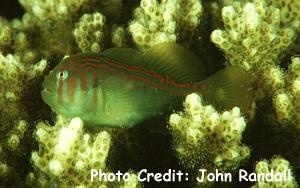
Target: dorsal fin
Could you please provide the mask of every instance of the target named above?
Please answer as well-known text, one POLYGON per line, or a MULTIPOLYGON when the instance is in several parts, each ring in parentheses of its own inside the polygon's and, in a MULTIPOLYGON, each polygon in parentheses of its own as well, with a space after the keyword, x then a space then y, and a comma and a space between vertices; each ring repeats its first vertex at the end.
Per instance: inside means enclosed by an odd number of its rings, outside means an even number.
POLYGON ((100 55, 111 58, 122 63, 125 63, 131 65, 139 65, 139 64, 141 57, 141 53, 140 51, 129 48, 111 48, 106 50, 100 53, 102 54, 100 55))
POLYGON ((136 50, 128 48, 113 48, 106 50, 101 53, 102 56, 109 57, 120 62, 132 65, 142 65, 145 69, 152 70, 160 74, 167 75, 171 78, 177 81, 182 83, 202 80, 204 77, 204 67, 199 59, 193 54, 186 49, 179 45, 174 43, 162 43, 157 45, 150 49, 146 50, 143 52, 136 50))
POLYGON ((179 82, 186 83, 184 82, 199 81, 204 78, 205 70, 203 65, 197 56, 188 50, 181 46, 175 43, 160 43, 152 48, 145 51, 143 55, 143 65, 147 68, 160 72, 160 73, 169 75, 172 78, 179 82))

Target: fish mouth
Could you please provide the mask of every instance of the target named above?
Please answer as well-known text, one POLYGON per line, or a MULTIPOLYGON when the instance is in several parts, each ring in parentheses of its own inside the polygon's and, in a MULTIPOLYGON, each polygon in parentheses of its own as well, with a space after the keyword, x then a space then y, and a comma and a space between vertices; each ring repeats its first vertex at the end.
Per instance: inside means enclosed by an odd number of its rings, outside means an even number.
POLYGON ((42 93, 52 93, 54 91, 52 89, 48 88, 44 88, 42 91, 42 93))
POLYGON ((53 97, 53 95, 52 91, 47 88, 45 88, 41 91, 41 95, 40 93, 42 99, 45 103, 49 105, 50 101, 52 101, 53 97))
POLYGON ((54 86, 50 84, 46 84, 47 82, 47 80, 43 80, 45 81, 42 83, 42 92, 50 92, 50 93, 54 91, 54 88, 51 86, 54 86), (52 87, 49 87, 50 86, 52 87))
POLYGON ((45 101, 45 99, 51 97, 53 94, 53 90, 49 88, 44 88, 41 92, 42 99, 45 101))

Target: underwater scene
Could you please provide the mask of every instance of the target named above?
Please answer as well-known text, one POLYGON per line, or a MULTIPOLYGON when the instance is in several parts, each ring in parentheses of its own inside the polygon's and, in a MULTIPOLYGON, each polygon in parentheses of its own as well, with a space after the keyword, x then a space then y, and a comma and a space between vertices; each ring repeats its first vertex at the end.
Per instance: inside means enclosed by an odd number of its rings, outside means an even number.
POLYGON ((0 5, 0 187, 7 188, 31 187, 42 188, 79 187, 120 188, 224 188, 297 188, 300 184, 300 1, 294 0, 11 0, 1 0, 0 5))

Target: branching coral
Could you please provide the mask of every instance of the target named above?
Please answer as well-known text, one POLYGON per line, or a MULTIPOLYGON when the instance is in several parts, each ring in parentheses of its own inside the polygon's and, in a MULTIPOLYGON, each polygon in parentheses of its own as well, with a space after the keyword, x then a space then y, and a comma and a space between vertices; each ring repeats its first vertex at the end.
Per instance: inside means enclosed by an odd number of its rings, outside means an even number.
POLYGON ((286 77, 286 82, 285 89, 281 90, 279 90, 276 94, 274 98, 274 104, 276 112, 277 117, 279 122, 284 125, 291 123, 295 125, 300 129, 300 58, 295 56, 292 60, 292 62, 289 67, 288 73, 286 77))
POLYGON ((28 123, 25 121, 24 120, 20 120, 13 128, 8 134, 7 139, 7 148, 13 152, 17 152, 17 154, 19 150, 20 152, 20 148, 21 142, 23 138, 25 133, 28 129, 28 123))
POLYGON ((236 3, 232 6, 227 6, 222 9, 222 14, 225 30, 214 30, 211 36, 211 40, 220 48, 224 51, 228 66, 229 65, 238 65, 247 70, 253 71, 254 75, 254 79, 262 79, 260 88, 265 88, 272 89, 273 92, 284 85, 283 80, 283 76, 277 66, 280 62, 280 59, 283 53, 292 43, 295 37, 295 33, 293 29, 289 27, 280 25, 280 10, 271 6, 269 6, 263 1, 255 1, 252 3, 246 3, 244 6, 240 3, 236 3))
POLYGON ((61 19, 61 17, 68 17, 78 10, 87 0, 76 0, 78 1, 65 0, 61 1, 61 0, 50 1, 32 0, 19 0, 20 4, 23 6, 26 11, 36 17, 37 19, 41 21, 45 21, 61 19))
MULTIPOLYGON (((6 128, 6 130, 1 130, 0 137, 0 186, 2 187, 7 183, 16 179, 20 176, 16 173, 16 169, 17 163, 14 162, 24 156, 26 151, 29 147, 24 147, 25 143, 25 133, 29 130, 29 126, 27 122, 23 120, 19 120, 21 121, 17 121, 12 124, 3 125, 4 121, 0 122, 1 129, 6 128), (10 128, 10 131, 6 131, 9 130, 10 128)), ((15 182, 15 185, 17 185, 17 182, 15 182)))
POLYGON ((287 131, 289 135, 289 140, 283 140, 282 145, 278 148, 280 152, 297 166, 300 166, 300 132, 300 58, 297 57, 292 58, 292 62, 289 66, 287 73, 284 77, 286 83, 283 88, 277 91, 274 95, 273 99, 273 103, 275 111, 275 119, 279 122, 276 129, 287 131), (287 141, 290 143, 288 145, 287 141))
POLYGON ((35 35, 40 41, 30 37, 30 43, 39 48, 38 51, 39 55, 49 58, 55 54, 62 56, 66 54, 70 54, 74 53, 78 50, 74 44, 76 39, 81 52, 98 52, 103 49, 104 37, 104 31, 103 31, 105 19, 104 15, 109 16, 109 22, 115 21, 120 14, 122 6, 122 0, 99 1, 89 0, 83 0, 73 1, 67 0, 59 1, 57 0, 53 1, 31 0, 20 0, 20 3, 26 11, 21 20, 15 20, 13 26, 19 32, 23 32, 27 36, 35 35), (73 23, 77 21, 77 26, 73 23), (80 20, 76 20, 81 16, 80 20), (72 33, 74 33, 75 37, 73 36, 72 33))
POLYGON ((24 112, 22 104, 22 98, 24 94, 24 89, 29 85, 31 80, 36 77, 41 75, 46 67, 47 63, 45 60, 42 60, 36 64, 32 65, 26 65, 22 63, 19 57, 15 55, 9 54, 5 56, 0 53, 0 103, 6 108, 1 108, 0 112, 2 113, 0 118, 3 124, 7 124, 3 121, 9 117, 13 119, 17 119, 24 116, 24 112))
POLYGON ((243 117, 241 116, 239 108, 235 107, 230 111, 226 111, 222 113, 218 113, 211 105, 205 106, 202 103, 200 96, 194 93, 187 96, 184 103, 184 113, 176 113, 171 115, 169 121, 171 133, 172 133, 175 150, 184 167, 196 171, 201 168, 207 169, 209 171, 216 169, 223 171, 233 171, 244 161, 249 157, 250 153, 249 148, 241 143, 242 138, 242 134, 246 127, 246 123, 243 117))
POLYGON ((1 17, 0 18, 0 50, 2 51, 9 46, 12 42, 13 32, 11 27, 8 21, 1 17))
POLYGON ((280 9, 280 21, 282 25, 288 25, 298 30, 300 30, 300 15, 299 11, 300 7, 300 2, 295 0, 271 0, 271 4, 276 7, 280 9))
POLYGON ((138 47, 143 49, 151 47, 158 43, 167 42, 173 42, 178 40, 178 37, 184 38, 188 38, 193 35, 196 29, 200 22, 200 18, 202 14, 202 7, 200 1, 194 0, 174 0, 176 1, 165 0, 159 3, 157 0, 141 0, 140 5, 135 11, 134 19, 129 25, 129 31, 132 36, 134 41, 138 47))
POLYGON ((84 14, 80 19, 73 33, 78 44, 78 46, 82 52, 100 52, 103 48, 102 44, 103 44, 104 39, 105 35, 104 30, 105 18, 102 14, 98 12, 99 13, 88 14, 84 14))
MULTIPOLYGON (((92 12, 98 11, 105 15, 105 16, 110 19, 106 21, 113 22, 119 20, 122 15, 122 11, 124 11, 123 7, 124 8, 126 8, 122 5, 124 4, 123 0, 85 0, 87 3, 84 4, 82 8, 85 11, 93 10, 92 12)), ((128 4, 128 2, 125 3, 128 4)))
POLYGON ((5 155, 4 149, 2 145, 0 145, 0 178, 3 179, 8 178, 12 169, 11 168, 7 162, 6 157, 7 159, 6 153, 5 155))
POLYGON ((22 18, 23 19, 19 21, 15 20, 19 25, 17 29, 26 33, 26 35, 30 35, 33 33, 41 40, 34 40, 34 38, 30 38, 32 43, 39 47, 39 53, 44 56, 50 57, 53 53, 57 53, 61 55, 74 51, 73 43, 72 34, 71 35, 73 24, 72 19, 74 19, 75 14, 84 3, 88 1, 84 0, 74 1, 63 0, 65 1, 52 1, 30 0, 20 0, 20 3, 26 11, 22 18))
POLYGON ((287 160, 286 160, 281 157, 275 157, 270 160, 271 161, 263 160, 258 162, 255 167, 255 171, 258 175, 259 173, 264 174, 271 173, 272 169, 274 174, 281 174, 282 178, 282 180, 284 180, 283 178, 286 178, 286 181, 275 181, 276 180, 271 181, 267 181, 260 179, 259 178, 257 182, 252 188, 272 187, 297 187, 297 183, 294 176, 293 175, 292 168, 287 160))
MULTIPOLYGON (((272 4, 268 4, 264 1, 258 1, 254 0, 253 3, 235 3, 231 6, 223 7, 222 14, 225 30, 216 30, 211 34, 211 38, 214 43, 224 51, 228 66, 235 65, 240 66, 252 73, 252 79, 257 83, 258 91, 267 91, 267 97, 273 98, 274 110, 275 108, 277 122, 272 122, 273 125, 272 130, 282 130, 282 132, 289 132, 293 136, 288 141, 293 144, 293 148, 283 147, 278 147, 276 152, 283 154, 290 160, 299 165, 299 136, 299 119, 298 115, 299 81, 298 58, 294 58, 287 75, 284 71, 280 64, 282 55, 288 48, 292 46, 297 32, 297 26, 299 19, 297 14, 289 15, 283 15, 287 11, 285 6, 276 9, 272 4)), ((267 116, 273 117, 271 114, 267 116)), ((290 4, 287 6, 293 6, 290 4)))
POLYGON ((125 28, 119 27, 114 27, 111 36, 112 40, 111 42, 114 47, 122 47, 126 46, 126 41, 127 43, 126 37, 126 33, 124 29, 125 28))
POLYGON ((47 65, 47 60, 40 60, 38 63, 36 56, 31 51, 26 49, 28 42, 27 44, 26 36, 22 33, 15 30, 11 23, 0 18, 0 36, 1 34, 0 41, 0 100, 1 107, 0 108, 0 158, 1 178, 0 185, 5 187, 5 183, 12 181, 19 178, 19 174, 16 173, 16 167, 20 158, 24 156, 30 147, 20 147, 26 144, 24 137, 25 137, 25 133, 29 128, 27 121, 30 117, 27 106, 23 105, 27 102, 23 101, 27 96, 27 94, 31 92, 29 88, 33 89, 32 85, 37 83, 36 81, 41 77, 47 65))
MULTIPOLYGON (((90 172, 91 169, 102 169, 103 171, 107 171, 106 165, 106 161, 110 147, 111 141, 111 137, 107 132, 103 131, 96 134, 94 138, 91 134, 84 133, 83 124, 80 118, 74 118, 69 122, 60 117, 59 117, 55 127, 50 127, 43 123, 38 123, 36 134, 37 139, 40 144, 40 152, 33 152, 31 158, 35 167, 39 170, 39 172, 50 177, 48 185, 52 184, 70 186, 92 187, 96 183, 91 181, 90 172)), ((131 185, 135 185, 131 187, 136 187, 139 185, 135 175, 131 175, 132 179, 128 182, 120 182, 120 185, 125 184, 122 186, 131 185)), ((98 183, 105 187, 112 183, 117 183, 115 182, 107 182, 103 181, 98 183)))

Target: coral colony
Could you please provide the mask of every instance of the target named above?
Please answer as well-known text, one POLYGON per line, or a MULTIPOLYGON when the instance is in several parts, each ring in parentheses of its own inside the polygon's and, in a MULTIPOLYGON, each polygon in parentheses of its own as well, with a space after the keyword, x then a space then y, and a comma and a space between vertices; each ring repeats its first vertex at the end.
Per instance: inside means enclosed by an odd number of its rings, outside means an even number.
POLYGON ((280 187, 297 188, 300 181, 300 14, 300 1, 292 0, 136 0, 55 0, 51 1, 35 0, 19 0, 18 4, 24 10, 20 12, 9 11, 16 16, 12 19, 0 11, 0 187, 118 187, 123 188, 146 187, 250 187, 257 188, 280 187))

